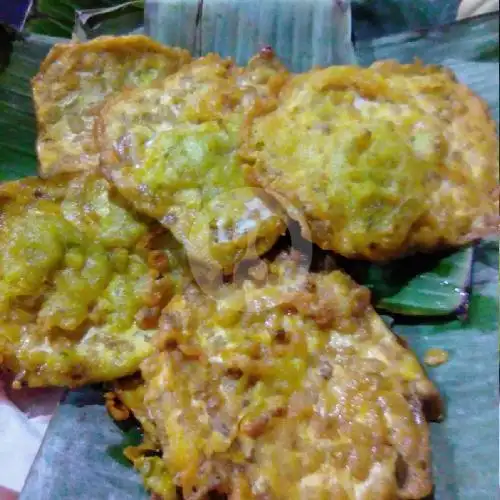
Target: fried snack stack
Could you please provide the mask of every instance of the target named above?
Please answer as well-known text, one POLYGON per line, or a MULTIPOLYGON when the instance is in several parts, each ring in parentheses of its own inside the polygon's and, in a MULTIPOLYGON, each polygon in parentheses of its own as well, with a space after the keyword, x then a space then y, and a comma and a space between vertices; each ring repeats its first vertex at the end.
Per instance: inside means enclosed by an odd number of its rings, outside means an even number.
POLYGON ((0 360, 16 377, 16 385, 73 387, 90 382, 113 382, 113 392, 105 397, 111 414, 118 420, 133 414, 144 430, 144 443, 125 451, 156 498, 198 500, 217 493, 233 500, 423 498, 432 491, 428 418, 440 419, 442 412, 438 393, 409 349, 385 325, 370 304, 370 293, 338 268, 312 272, 304 253, 290 247, 278 251, 291 220, 298 221, 303 239, 344 257, 384 261, 412 253, 458 246, 498 231, 498 154, 496 133, 484 103, 444 68, 384 61, 367 68, 333 67, 292 76, 268 48, 242 68, 214 54, 195 60, 184 50, 164 47, 143 36, 108 38, 54 46, 32 83, 39 131, 37 146, 41 177, 0 185, 0 360))

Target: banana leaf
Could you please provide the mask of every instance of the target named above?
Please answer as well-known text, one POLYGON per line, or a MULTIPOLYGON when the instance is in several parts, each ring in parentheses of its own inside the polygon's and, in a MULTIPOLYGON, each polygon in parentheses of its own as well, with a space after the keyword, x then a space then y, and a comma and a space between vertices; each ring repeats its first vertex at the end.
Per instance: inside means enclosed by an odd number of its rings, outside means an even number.
POLYGON ((103 35, 122 35, 143 32, 144 26, 144 1, 129 1, 112 7, 95 9, 77 10, 74 31, 74 36, 80 40, 88 40, 103 35))
POLYGON ((403 32, 410 30, 423 29, 438 25, 443 25, 455 21, 457 14, 460 0, 442 0, 438 2, 430 0, 352 0, 353 16, 355 20, 355 29, 356 39, 370 39, 392 33, 403 32))
POLYGON ((272 46, 283 62, 292 70, 298 72, 307 70, 316 65, 351 64, 356 61, 351 41, 351 13, 348 1, 318 0, 314 1, 264 0, 241 1, 227 0, 145 0, 145 31, 153 37, 164 44, 179 46, 187 49, 197 56, 212 52, 235 58, 239 64, 244 64, 264 46, 272 46))
POLYGON ((470 284, 474 251, 474 247, 468 247, 449 254, 427 255, 414 256, 384 265, 378 265, 356 262, 342 261, 343 267, 360 283, 368 287, 371 291, 377 308, 391 313, 412 316, 445 316, 455 312, 462 315, 466 315, 470 289, 470 284))
POLYGON ((436 488, 434 498, 438 500, 488 500, 496 497, 498 492, 498 434, 499 416, 498 397, 499 367, 498 346, 499 312, 498 289, 499 251, 498 241, 486 241, 475 248, 475 259, 473 271, 473 291, 470 302, 468 318, 465 322, 458 319, 450 321, 436 319, 413 321, 399 317, 392 328, 407 340, 414 351, 421 359, 429 348, 441 348, 449 353, 449 362, 437 368, 431 369, 430 375, 443 393, 446 403, 446 417, 443 423, 431 426, 431 440, 436 488))
POLYGON ((118 444, 110 445, 107 450, 109 456, 123 466, 131 468, 133 467, 132 463, 126 458, 124 452, 127 447, 134 446, 139 446, 143 440, 143 434, 139 425, 135 426, 132 426, 126 430, 122 428, 123 434, 123 440, 118 444))
POLYGON ((0 181, 11 180, 36 174, 37 164, 35 144, 36 138, 36 124, 32 99, 30 80, 37 72, 41 62, 55 42, 60 41, 59 39, 42 35, 27 35, 16 41, 10 45, 2 45, 1 50, 9 56, 9 63, 7 67, 0 75, 0 181))
POLYGON ((143 22, 143 15, 144 1, 125 2, 120 0, 34 0, 28 14, 25 28, 28 32, 60 37, 71 38, 79 15, 83 11, 92 11, 92 14, 97 14, 101 11, 111 11, 125 9, 126 12, 119 12, 111 14, 97 22, 99 26, 106 30, 101 32, 108 34, 122 34, 131 31, 143 22), (133 22, 133 28, 129 28, 133 22))
MULTIPOLYGON (((361 64, 368 64, 378 59, 393 58, 403 62, 410 62, 416 57, 433 64, 445 64, 447 60, 478 61, 483 59, 486 54, 498 44, 499 30, 498 20, 500 15, 496 12, 453 23, 391 35, 371 40, 370 39, 358 41, 356 45, 356 51, 361 64)), ((498 49, 487 59, 491 61, 498 61, 498 49)))
MULTIPOLYGON (((446 400, 447 416, 445 422, 431 427, 436 500, 489 500, 497 496, 498 488, 498 242, 488 240, 475 248, 462 250, 460 257, 444 256, 463 263, 452 269, 458 279, 468 276, 463 265, 474 251, 471 298, 467 318, 451 319, 447 317, 415 318, 399 316, 385 318, 410 344, 421 357, 429 347, 442 347, 450 353, 450 360, 447 364, 430 370, 430 376, 437 384, 446 400)), ((110 454, 110 447, 120 447, 125 436, 106 414, 101 387, 88 387, 67 393, 50 425, 43 444, 21 495, 21 500, 61 500, 71 498, 126 498, 132 500, 144 500, 150 497, 142 487, 137 474, 110 454)), ((409 33, 358 43, 357 56, 364 65, 376 58, 393 57, 407 62, 416 56, 433 63, 451 62, 461 78, 485 98, 498 116, 498 80, 492 70, 498 71, 498 52, 492 44, 498 43, 498 17, 491 16, 417 33, 409 33)), ((0 137, 0 178, 28 175, 35 172, 34 123, 29 104, 29 78, 36 70, 36 62, 55 40, 30 36, 23 42, 15 42, 10 64, 0 79, 0 109, 2 133, 0 137), (15 120, 9 121, 9 114, 19 112, 20 124, 33 126, 26 142, 18 131, 15 141, 15 120), (4 137, 5 124, 11 129, 8 141, 4 137), (18 87, 25 97, 15 98, 18 87), (24 150, 15 146, 19 141, 25 145, 24 150), (15 106, 9 104, 13 94, 15 106)), ((181 30, 193 34, 193 27, 186 21, 172 34, 167 34, 158 26, 156 32, 180 40, 184 36, 181 30)), ((436 262, 436 266, 429 265, 424 273, 439 275, 443 262, 436 262)), ((393 298, 398 294, 390 293, 384 288, 378 294, 383 298, 393 298)), ((192 7, 190 2, 171 1, 181 9, 192 7)), ((377 293, 377 279, 371 288, 377 293)), ((310 42, 304 50, 311 51, 310 42)), ((406 292, 404 286, 398 293, 406 292)))

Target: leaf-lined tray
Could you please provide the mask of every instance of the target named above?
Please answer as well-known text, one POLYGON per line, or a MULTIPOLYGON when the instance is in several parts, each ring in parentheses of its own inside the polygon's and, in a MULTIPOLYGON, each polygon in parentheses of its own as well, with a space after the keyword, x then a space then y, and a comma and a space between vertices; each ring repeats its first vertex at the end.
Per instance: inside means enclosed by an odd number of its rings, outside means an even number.
MULTIPOLYGON (((32 33, 68 38, 72 36, 74 29, 74 23, 77 12, 85 10, 94 12, 98 10, 107 11, 116 9, 122 10, 110 20, 105 11, 99 21, 100 25, 96 30, 107 29, 107 34, 112 34, 117 28, 122 34, 135 28, 137 10, 142 11, 144 6, 144 0, 25 0, 24 1, 27 12, 25 28, 32 33), (122 24, 117 25, 116 21, 122 24)), ((142 13, 139 20, 142 25, 143 19, 142 13)), ((20 3, 24 0, 15 0, 15 2, 20 3)))
POLYGON ((441 0, 437 1, 427 0, 352 0, 353 16, 356 22, 355 27, 356 39, 371 39, 392 33, 396 33, 410 30, 423 29, 434 26, 452 23, 456 19, 459 5, 461 0, 441 0))
MULTIPOLYGON (((430 370, 430 376, 438 385, 446 401, 447 418, 443 423, 431 425, 433 462, 436 487, 435 500, 490 500, 498 494, 498 260, 499 254, 497 241, 488 241, 480 244, 474 251, 475 259, 472 277, 472 292, 469 315, 466 321, 435 318, 426 320, 396 317, 392 327, 407 340, 420 357, 431 347, 442 347, 450 353, 448 364, 430 370)), ((123 441, 123 433, 106 414, 100 388, 85 388, 67 393, 50 425, 42 447, 21 496, 23 500, 101 499, 144 500, 148 497, 134 471, 112 458, 113 450, 123 441)), ((462 70, 461 79, 470 85, 498 111, 498 84, 494 74, 498 69, 498 61, 484 63, 475 59, 480 47, 498 42, 498 16, 487 16, 454 25, 447 28, 387 37, 373 42, 363 42, 358 47, 360 60, 367 65, 374 58, 396 57, 407 62, 417 55, 428 62, 444 62, 453 48, 454 64, 462 70)), ((463 263, 469 261, 472 249, 464 249, 458 258, 463 263)), ((437 269, 430 266, 428 273, 439 274, 439 265, 447 264, 445 260, 437 263, 437 269)), ((462 278, 466 275, 465 266, 459 267, 462 278)))
MULTIPOLYGON (((30 80, 37 72, 41 62, 53 45, 59 39, 38 35, 32 35, 21 41, 14 42, 9 64, 6 70, 0 73, 0 181, 15 179, 36 174, 36 152, 35 148, 36 132, 36 125, 32 100, 30 80)), ((7 50, 6 46, 2 46, 1 50, 7 50)))

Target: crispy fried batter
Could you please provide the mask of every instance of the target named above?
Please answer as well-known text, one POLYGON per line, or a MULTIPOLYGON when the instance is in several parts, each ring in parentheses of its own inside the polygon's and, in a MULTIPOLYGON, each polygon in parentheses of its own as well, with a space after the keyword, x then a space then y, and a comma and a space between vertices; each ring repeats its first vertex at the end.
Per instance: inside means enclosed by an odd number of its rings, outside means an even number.
POLYGON ((115 405, 116 398, 131 412, 141 425, 143 430, 143 441, 137 446, 130 446, 124 449, 124 453, 141 475, 145 485, 156 497, 166 500, 177 500, 176 487, 161 457, 160 445, 157 436, 155 423, 150 416, 149 411, 144 402, 145 385, 140 375, 127 378, 116 381, 113 385, 114 392, 110 394, 106 405, 112 417, 116 420, 115 405))
POLYGON ((131 416, 131 411, 121 400, 116 393, 112 392, 108 392, 104 394, 105 406, 108 412, 113 419, 118 422, 127 421, 131 416))
POLYGON ((248 131, 247 141, 242 153, 249 182, 288 199, 290 216, 305 215, 309 228, 302 227, 305 235, 310 229, 313 241, 323 248, 333 250, 347 257, 385 260, 416 251, 431 251, 439 247, 461 245, 498 229, 498 147, 494 125, 483 102, 466 87, 456 82, 451 72, 435 66, 407 65, 387 61, 374 64, 371 68, 337 67, 314 71, 294 77, 282 92, 280 104, 274 112, 255 119, 248 131))
POLYGON ((169 475, 182 490, 185 500, 202 499, 211 491, 227 494, 234 499, 363 499, 422 498, 431 492, 428 431, 422 410, 423 402, 440 398, 412 353, 402 346, 371 307, 368 290, 356 285, 341 271, 309 274, 296 258, 284 254, 268 267, 268 279, 264 284, 246 280, 241 286, 229 285, 219 291, 217 298, 210 298, 194 287, 172 300, 162 315, 161 332, 155 341, 158 349, 141 367, 146 386, 145 402, 155 423, 169 475))
POLYGON ((178 270, 164 265, 160 271, 155 264, 158 258, 151 260, 151 253, 160 251, 161 247, 150 248, 151 227, 123 206, 113 194, 108 181, 93 175, 71 181, 68 189, 68 178, 54 178, 49 181, 30 179, 0 185, 0 354, 5 365, 17 375, 17 382, 33 386, 58 385, 74 386, 90 382, 114 379, 135 372, 141 360, 152 352, 150 339, 156 328, 160 312, 180 284, 178 270), (75 192, 80 192, 81 198, 75 197, 75 192))
POLYGON ((139 374, 135 376, 115 381, 113 385, 113 392, 120 401, 131 411, 133 415, 141 425, 145 436, 145 441, 153 447, 158 444, 154 423, 150 416, 147 408, 144 403, 145 385, 139 374))
POLYGON ((97 134, 101 141, 103 170, 128 200, 140 211, 154 217, 171 230, 193 258, 230 273, 237 262, 250 254, 261 254, 270 248, 285 228, 282 213, 271 198, 247 185, 236 157, 241 124, 257 108, 267 106, 286 78, 287 73, 273 57, 261 55, 253 59, 245 70, 235 67, 231 61, 212 54, 194 62, 157 85, 124 93, 111 101, 103 108, 97 134))
POLYGON ((33 90, 39 133, 37 145, 41 176, 47 177, 61 173, 92 169, 98 166, 98 151, 93 132, 96 115, 104 100, 111 94, 123 89, 147 85, 176 71, 191 59, 187 51, 163 46, 144 36, 124 36, 120 37, 101 37, 85 43, 71 43, 57 44, 42 63, 39 74, 33 79, 33 90))

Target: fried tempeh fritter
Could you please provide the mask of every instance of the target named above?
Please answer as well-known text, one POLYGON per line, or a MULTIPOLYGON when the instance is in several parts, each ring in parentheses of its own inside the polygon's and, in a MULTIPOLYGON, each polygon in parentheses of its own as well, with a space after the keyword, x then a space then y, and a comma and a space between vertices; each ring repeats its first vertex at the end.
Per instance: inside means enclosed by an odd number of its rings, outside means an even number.
POLYGON ((303 232, 322 248, 332 250, 349 258, 387 260, 418 251, 431 251, 439 248, 461 245, 498 230, 498 147, 495 128, 484 103, 465 86, 458 83, 450 71, 417 63, 408 66, 386 60, 369 68, 351 67, 332 67, 295 76, 282 91, 279 105, 275 111, 256 118, 249 128, 246 145, 242 150, 248 181, 288 200, 289 214, 295 218, 304 217, 303 232))
POLYGON ((33 178, 0 185, 0 356, 3 365, 15 373, 17 382, 32 386, 60 385, 71 386, 117 378, 136 372, 139 364, 153 350, 150 339, 156 329, 159 313, 174 293, 182 289, 177 270, 169 260, 169 251, 150 245, 159 239, 155 229, 125 207, 124 202, 106 180, 93 175, 71 180, 59 177, 46 181, 33 178))
POLYGON ((154 422, 162 448, 166 482, 172 481, 171 492, 162 494, 164 498, 174 498, 175 486, 181 487, 185 500, 205 498, 210 491, 226 494, 233 499, 364 499, 423 498, 432 490, 428 429, 422 409, 424 403, 439 403, 439 395, 415 358, 389 330, 370 305, 369 291, 357 285, 341 271, 310 273, 302 266, 300 255, 282 254, 267 267, 267 278, 259 272, 259 281, 248 279, 240 285, 228 284, 211 297, 194 287, 175 297, 166 307, 161 320, 161 332, 155 340, 158 350, 142 364, 141 371, 146 384, 145 403, 154 422))
POLYGON ((173 73, 191 60, 190 54, 185 50, 166 47, 144 36, 123 36, 119 37, 100 37, 88 42, 80 43, 73 42, 55 45, 43 62, 32 84, 39 132, 37 146, 41 176, 48 177, 61 173, 95 169, 98 165, 99 153, 94 137, 94 125, 98 111, 107 97, 126 88, 146 86, 173 73))
POLYGON ((137 210, 155 218, 171 230, 192 257, 230 274, 236 264, 244 257, 261 254, 268 250, 285 230, 284 215, 276 203, 261 190, 250 188, 245 181, 236 157, 242 124, 255 109, 269 105, 288 75, 272 55, 262 54, 253 59, 247 68, 238 68, 230 61, 213 54, 193 62, 158 85, 125 93, 106 104, 102 111, 97 133, 103 152, 101 160, 103 171, 137 210))

